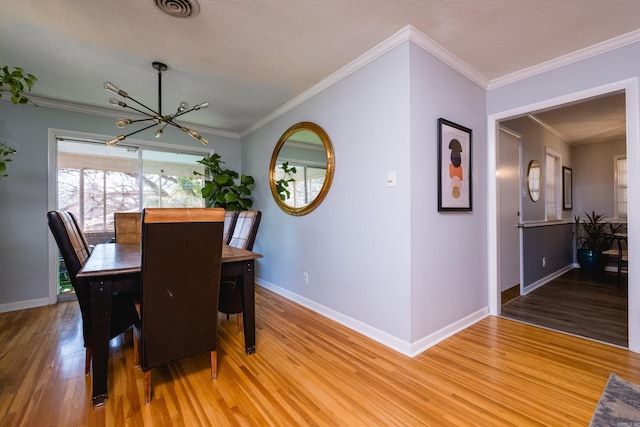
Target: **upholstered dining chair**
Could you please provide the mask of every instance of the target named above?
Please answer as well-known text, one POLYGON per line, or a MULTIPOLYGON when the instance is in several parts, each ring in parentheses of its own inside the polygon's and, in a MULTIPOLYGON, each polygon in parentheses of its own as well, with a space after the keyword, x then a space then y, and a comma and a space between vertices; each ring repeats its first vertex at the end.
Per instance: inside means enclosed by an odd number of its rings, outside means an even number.
MULTIPOLYGON (((85 351, 85 374, 89 374, 92 356, 90 339, 91 335, 91 301, 90 286, 87 279, 75 277, 89 256, 90 250, 86 238, 73 214, 61 211, 51 211, 47 213, 48 225, 55 239, 67 269, 68 275, 75 292, 80 308, 82 320, 85 351)), ((123 293, 112 296, 112 309, 110 327, 110 338, 114 338, 137 323, 139 319, 134 304, 137 294, 123 293)))
POLYGON ((142 226, 141 223, 141 212, 116 212, 114 215, 114 219, 115 239, 116 243, 134 243, 141 244, 141 239, 142 226))
POLYGON ((141 306, 141 327, 137 329, 140 355, 140 362, 144 377, 145 404, 151 400, 151 369, 169 362, 202 353, 210 352, 212 381, 217 378, 217 312, 210 308, 218 305, 224 219, 224 208, 147 208, 142 213, 141 306))
MULTIPOLYGON (((242 314, 244 305, 243 300, 243 289, 240 276, 234 276, 221 278, 220 291, 220 299, 218 309, 222 313, 226 314, 228 319, 230 314, 237 314, 238 333, 242 330, 242 314)), ((248 210, 239 212, 233 232, 229 242, 229 246, 252 250, 258 230, 261 218, 261 211, 253 210, 248 210)))
POLYGON ((228 244, 233 234, 237 220, 239 211, 226 211, 225 214, 224 229, 223 236, 223 240, 224 244, 228 244))

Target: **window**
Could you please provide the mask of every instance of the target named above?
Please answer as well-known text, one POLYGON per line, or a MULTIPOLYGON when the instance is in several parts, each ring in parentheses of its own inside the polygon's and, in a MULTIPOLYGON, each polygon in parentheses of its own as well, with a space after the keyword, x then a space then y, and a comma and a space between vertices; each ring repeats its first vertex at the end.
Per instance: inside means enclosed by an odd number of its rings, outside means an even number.
POLYGON ((561 167, 560 166, 560 156, 547 148, 545 159, 545 204, 546 220, 556 220, 561 218, 560 208, 561 206, 560 198, 562 194, 561 187, 562 180, 560 176, 561 167))
POLYGON ((205 172, 203 166, 196 162, 204 156, 172 151, 164 151, 122 146, 106 147, 100 144, 74 141, 58 140, 58 209, 72 212, 78 219, 85 233, 94 234, 113 232, 113 213, 120 211, 139 211, 145 207, 160 207, 205 206, 200 192, 203 182, 202 176, 194 176, 193 171, 205 172))
MULTIPOLYGON (((326 167, 323 168, 289 162, 289 167, 295 167, 296 173, 291 175, 295 182, 290 183, 288 188, 291 193, 290 197, 284 201, 288 206, 295 207, 301 207, 305 206, 317 197, 323 186, 326 174, 326 167)), ((278 163, 276 166, 275 181, 285 178, 282 169, 282 163, 278 163)))
POLYGON ((627 218, 627 161, 626 156, 614 156, 614 217, 619 218, 627 218))
MULTIPOLYGON (((101 143, 61 138, 57 138, 57 209, 72 212, 78 219, 90 245, 105 242, 114 236, 113 213, 120 211, 140 211, 145 207, 201 207, 205 205, 201 193, 204 178, 193 175, 194 170, 204 174, 204 167, 196 162, 206 155, 172 150, 153 149, 134 146, 119 145, 115 147, 107 147, 101 143)), ((58 268, 58 294, 69 293, 72 288, 67 277, 64 263, 60 262, 58 268)))

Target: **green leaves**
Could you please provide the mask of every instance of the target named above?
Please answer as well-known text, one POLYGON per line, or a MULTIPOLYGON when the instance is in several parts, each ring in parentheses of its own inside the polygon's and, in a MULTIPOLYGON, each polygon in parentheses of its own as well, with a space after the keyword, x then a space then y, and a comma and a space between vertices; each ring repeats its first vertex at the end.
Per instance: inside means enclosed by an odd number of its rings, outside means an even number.
POLYGON ((32 74, 28 73, 23 69, 19 67, 16 67, 11 71, 7 65, 0 68, 0 98, 3 92, 11 92, 11 100, 13 104, 22 105, 32 102, 29 98, 24 95, 25 88, 29 92, 37 80, 37 78, 32 74))
MULTIPOLYGON (((252 208, 251 192, 255 181, 253 177, 246 175, 240 175, 236 172, 232 170, 222 168, 223 162, 219 154, 215 153, 208 157, 197 162, 205 166, 206 170, 205 177, 206 183, 202 190, 202 195, 206 200, 207 207, 221 207, 227 210, 246 210, 252 208)), ((197 172, 194 172, 195 175, 203 175, 197 172)))
POLYGON ((279 196, 280 200, 285 201, 289 198, 291 194, 288 188, 290 182, 294 182, 295 180, 291 175, 296 173, 296 167, 289 167, 288 162, 285 162, 280 166, 284 173, 284 178, 278 179, 275 183, 276 190, 279 196))
POLYGON ((0 178, 9 176, 6 172, 7 170, 7 163, 13 160, 7 157, 15 154, 16 150, 12 148, 5 143, 0 143, 0 178))

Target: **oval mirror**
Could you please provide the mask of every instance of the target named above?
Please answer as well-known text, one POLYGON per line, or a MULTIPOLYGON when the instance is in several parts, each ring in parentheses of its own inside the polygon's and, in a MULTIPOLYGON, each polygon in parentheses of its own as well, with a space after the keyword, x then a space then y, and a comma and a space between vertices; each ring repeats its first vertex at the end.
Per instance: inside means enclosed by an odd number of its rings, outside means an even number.
POLYGON ((273 152, 269 169, 270 173, 269 177, 271 192, 276 202, 281 209, 291 215, 305 215, 311 212, 322 202, 330 188, 333 176, 334 166, 334 154, 331 142, 325 131, 315 123, 307 122, 300 122, 287 129, 280 138, 273 152))
POLYGON ((535 202, 539 200, 540 196, 541 170, 540 164, 537 160, 533 160, 529 163, 528 170, 527 178, 529 197, 530 195, 531 200, 535 202))

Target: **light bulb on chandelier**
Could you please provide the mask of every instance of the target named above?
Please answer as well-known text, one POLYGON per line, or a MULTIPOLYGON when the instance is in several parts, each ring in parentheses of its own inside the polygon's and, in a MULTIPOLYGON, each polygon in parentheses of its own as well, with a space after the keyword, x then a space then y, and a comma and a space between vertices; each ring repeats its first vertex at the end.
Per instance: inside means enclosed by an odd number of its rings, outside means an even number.
POLYGON ((134 103, 149 111, 146 111, 133 107, 120 100, 113 98, 108 99, 111 104, 132 110, 147 117, 143 119, 120 119, 116 121, 116 127, 121 128, 139 122, 153 122, 147 126, 125 135, 120 135, 106 142, 107 146, 114 146, 123 140, 130 136, 156 126, 162 125, 154 134, 155 138, 160 138, 168 125, 176 127, 206 145, 208 144, 208 140, 203 137, 197 132, 175 122, 176 118, 192 111, 195 111, 209 107, 209 102, 204 102, 189 109, 187 102, 181 101, 175 113, 168 115, 162 115, 161 108, 162 110, 161 101, 162 91, 161 78, 162 72, 167 70, 167 66, 159 62, 153 62, 151 66, 158 71, 158 110, 156 111, 133 98, 126 92, 120 89, 111 82, 104 82, 104 88, 134 102, 134 103))

